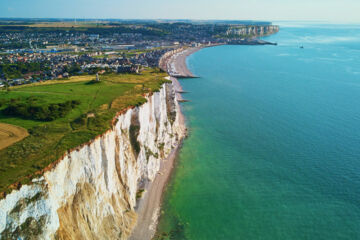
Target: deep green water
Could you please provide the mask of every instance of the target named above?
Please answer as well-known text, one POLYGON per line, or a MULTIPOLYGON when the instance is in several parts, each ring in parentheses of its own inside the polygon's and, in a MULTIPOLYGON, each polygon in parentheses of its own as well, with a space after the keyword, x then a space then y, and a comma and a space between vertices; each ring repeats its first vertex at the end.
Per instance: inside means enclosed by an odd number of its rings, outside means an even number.
POLYGON ((208 240, 231 239, 360 239, 360 26, 336 25, 306 25, 289 26, 283 25, 279 33, 267 39, 278 42, 279 46, 226 46, 204 49, 189 57, 188 64, 191 70, 202 78, 181 80, 184 90, 189 91, 184 97, 192 101, 183 105, 183 110, 187 118, 190 133, 181 151, 175 173, 166 193, 163 211, 159 226, 159 233, 166 233, 174 239, 208 240))

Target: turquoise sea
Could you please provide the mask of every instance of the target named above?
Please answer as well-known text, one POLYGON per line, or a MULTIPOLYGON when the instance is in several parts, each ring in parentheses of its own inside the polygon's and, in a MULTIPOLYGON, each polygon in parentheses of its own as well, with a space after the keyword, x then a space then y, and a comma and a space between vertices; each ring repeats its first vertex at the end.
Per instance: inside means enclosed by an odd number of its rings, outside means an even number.
POLYGON ((280 23, 281 29, 279 33, 265 39, 280 44, 276 46, 223 46, 204 49, 187 58, 190 70, 201 78, 180 80, 184 90, 190 92, 183 96, 192 102, 182 104, 190 135, 184 142, 173 177, 165 194, 164 204, 158 232, 165 239, 211 240, 252 239, 300 240, 305 239, 360 239, 360 25, 338 25, 299 23, 280 23))

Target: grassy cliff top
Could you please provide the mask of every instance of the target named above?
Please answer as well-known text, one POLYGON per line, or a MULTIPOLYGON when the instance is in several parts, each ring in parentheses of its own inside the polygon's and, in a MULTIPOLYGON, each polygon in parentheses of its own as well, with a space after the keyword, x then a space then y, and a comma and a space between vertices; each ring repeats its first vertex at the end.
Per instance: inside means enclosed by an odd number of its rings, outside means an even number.
POLYGON ((148 69, 139 74, 110 74, 100 76, 100 82, 95 82, 95 76, 84 76, 72 77, 67 80, 48 81, 43 83, 14 87, 7 91, 0 91, 0 123, 12 124, 28 130, 29 136, 10 146, 0 150, 0 192, 9 192, 14 188, 26 183, 41 173, 41 170, 60 158, 66 151, 87 142, 92 139, 110 129, 112 120, 116 113, 131 106, 136 106, 146 102, 143 94, 158 91, 165 81, 166 74, 155 69, 148 69))

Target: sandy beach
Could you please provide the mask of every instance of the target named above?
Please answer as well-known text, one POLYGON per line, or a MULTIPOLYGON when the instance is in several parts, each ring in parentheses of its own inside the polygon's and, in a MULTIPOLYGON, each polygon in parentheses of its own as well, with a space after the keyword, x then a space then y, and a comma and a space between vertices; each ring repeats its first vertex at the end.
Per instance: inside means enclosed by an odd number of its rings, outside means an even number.
POLYGON ((188 48, 180 52, 176 53, 175 53, 163 60, 163 64, 162 68, 167 71, 170 76, 177 78, 190 78, 197 77, 194 75, 188 69, 186 63, 186 58, 190 55, 201 49, 203 47, 196 47, 192 48, 188 48))
MULTIPOLYGON (((161 164, 160 172, 156 177, 153 182, 149 183, 144 194, 142 199, 139 201, 136 212, 137 212, 138 216, 137 224, 130 238, 132 240, 150 240, 155 235, 157 226, 158 219, 160 212, 163 193, 170 178, 178 152, 182 144, 180 143, 161 164)), ((165 62, 166 66, 165 67, 169 74, 176 93, 176 98, 178 102, 184 101, 181 95, 183 90, 178 80, 174 75, 170 68, 175 69, 176 71, 175 75, 185 77, 194 77, 192 73, 187 69, 186 62, 186 57, 201 49, 202 48, 190 48, 169 57, 165 62)), ((185 120, 183 115, 181 113, 180 117, 181 124, 185 126, 185 120)))

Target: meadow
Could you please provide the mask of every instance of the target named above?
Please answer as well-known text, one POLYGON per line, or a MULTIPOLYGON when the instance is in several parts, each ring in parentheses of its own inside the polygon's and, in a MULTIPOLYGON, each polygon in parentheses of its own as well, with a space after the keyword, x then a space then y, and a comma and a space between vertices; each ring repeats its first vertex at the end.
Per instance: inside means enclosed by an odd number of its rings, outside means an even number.
POLYGON ((28 182, 41 173, 41 170, 60 158, 66 151, 87 142, 111 128, 111 123, 116 113, 131 106, 138 106, 145 102, 144 94, 158 91, 163 83, 168 82, 165 78, 167 74, 155 69, 146 69, 140 74, 108 74, 100 76, 100 82, 95 81, 94 75, 72 77, 67 80, 58 80, 9 88, 11 91, 0 91, 0 123, 9 124, 24 128, 29 132, 29 136, 0 151, 0 192, 8 192, 28 182), (5 114, 5 109, 14 101, 29 103, 29 99, 36 99, 37 107, 44 108, 69 101, 75 101, 79 103, 64 116, 51 121, 42 121, 5 114))

